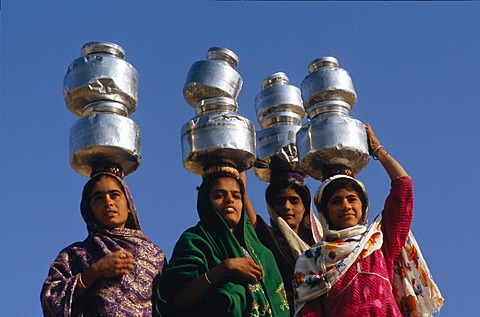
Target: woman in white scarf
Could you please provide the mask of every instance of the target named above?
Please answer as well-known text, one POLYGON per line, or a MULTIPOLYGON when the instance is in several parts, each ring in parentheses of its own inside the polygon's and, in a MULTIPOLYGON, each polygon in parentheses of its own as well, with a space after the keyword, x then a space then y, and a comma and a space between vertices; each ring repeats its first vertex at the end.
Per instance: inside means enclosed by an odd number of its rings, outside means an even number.
POLYGON ((295 308, 297 316, 429 316, 441 308, 443 300, 438 289, 429 274, 428 268, 413 237, 409 231, 413 214, 413 185, 411 179, 403 168, 380 144, 369 125, 365 125, 369 141, 370 153, 382 164, 391 180, 391 190, 383 211, 368 228, 367 226, 368 200, 364 185, 350 175, 340 173, 325 180, 315 195, 315 202, 324 231, 324 236, 321 242, 313 246, 298 258, 295 268, 295 308))
POLYGON ((254 226, 260 241, 271 250, 275 257, 276 262, 281 272, 287 294, 287 298, 293 315, 293 285, 292 283, 295 263, 297 258, 312 245, 320 241, 322 234, 322 229, 320 224, 315 216, 311 211, 311 199, 310 191, 304 182, 304 178, 300 173, 292 171, 288 172, 276 172, 272 173, 272 178, 269 186, 266 191, 267 208, 269 213, 271 227, 266 223, 261 216, 257 216, 251 204, 247 201, 247 213, 254 226))

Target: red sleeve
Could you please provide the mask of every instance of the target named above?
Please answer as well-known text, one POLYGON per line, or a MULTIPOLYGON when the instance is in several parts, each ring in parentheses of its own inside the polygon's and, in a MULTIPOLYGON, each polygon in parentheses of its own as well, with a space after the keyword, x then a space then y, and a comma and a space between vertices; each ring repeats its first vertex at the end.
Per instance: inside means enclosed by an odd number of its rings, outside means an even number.
POLYGON ((385 202, 382 221, 382 230, 384 235, 383 250, 387 263, 394 260, 397 257, 406 241, 412 221, 413 215, 413 182, 409 176, 404 176, 395 179, 391 183, 391 188, 390 193, 385 202))

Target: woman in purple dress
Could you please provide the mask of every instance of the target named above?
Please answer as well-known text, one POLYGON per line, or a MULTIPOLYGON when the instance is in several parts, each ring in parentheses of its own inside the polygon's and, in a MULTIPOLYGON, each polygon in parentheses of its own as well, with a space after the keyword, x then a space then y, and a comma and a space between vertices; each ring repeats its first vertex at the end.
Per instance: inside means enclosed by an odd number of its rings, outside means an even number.
POLYGON ((94 174, 84 187, 81 204, 81 214, 87 225, 89 235, 84 241, 74 243, 63 249, 51 265, 48 276, 42 288, 41 300, 44 316, 152 316, 151 300, 153 279, 162 271, 165 259, 163 251, 146 237, 141 230, 133 201, 127 186, 116 168, 94 174))

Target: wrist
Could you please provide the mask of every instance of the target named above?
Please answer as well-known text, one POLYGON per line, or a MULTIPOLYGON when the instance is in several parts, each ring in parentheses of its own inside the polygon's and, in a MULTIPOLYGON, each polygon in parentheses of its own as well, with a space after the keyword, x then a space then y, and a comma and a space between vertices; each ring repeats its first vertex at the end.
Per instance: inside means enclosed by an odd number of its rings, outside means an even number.
MULTIPOLYGON (((213 268, 209 273, 214 271, 214 277, 215 278, 211 279, 214 283, 219 284, 230 282, 231 276, 231 268, 230 264, 229 259, 225 259, 225 260, 221 262, 221 264, 213 268)), ((213 276, 211 275, 213 274, 209 274, 209 277, 213 276)))
POLYGON ((96 263, 93 263, 91 266, 81 273, 81 276, 83 283, 86 287, 87 288, 91 286, 100 276, 98 271, 96 263))
POLYGON ((77 287, 80 289, 86 289, 88 288, 84 282, 83 283, 82 273, 80 273, 77 280, 77 287))
POLYGON ((212 281, 210 279, 208 275, 208 271, 204 273, 204 277, 208 285, 212 286, 214 285, 212 281))
POLYGON ((378 145, 372 152, 372 156, 374 160, 378 160, 380 155, 388 154, 385 150, 384 146, 382 145, 378 145))

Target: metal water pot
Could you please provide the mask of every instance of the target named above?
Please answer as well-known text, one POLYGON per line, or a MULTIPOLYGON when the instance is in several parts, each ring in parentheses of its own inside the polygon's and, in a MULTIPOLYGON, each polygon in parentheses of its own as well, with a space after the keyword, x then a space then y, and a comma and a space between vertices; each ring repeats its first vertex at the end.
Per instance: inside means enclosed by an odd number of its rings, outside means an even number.
POLYGON ((338 67, 338 61, 332 57, 323 57, 313 61, 309 68, 310 73, 303 81, 301 85, 302 95, 309 120, 297 133, 296 140, 300 161, 300 165, 310 176, 322 181, 324 172, 333 166, 343 165, 350 168, 355 175, 361 172, 368 164, 369 156, 366 131, 362 122, 349 116, 349 112, 354 106, 357 99, 351 78, 346 71, 338 67))
POLYGON ((140 130, 137 124, 129 118, 130 114, 136 110, 137 105, 138 75, 133 66, 123 60, 125 53, 123 49, 116 44, 107 42, 92 42, 84 45, 82 49, 82 57, 76 60, 70 65, 64 80, 64 95, 67 106, 72 112, 81 117, 72 126, 70 132, 70 163, 73 169, 82 175, 89 177, 93 167, 98 164, 110 163, 121 166, 125 175, 133 173, 139 166, 141 162, 141 141, 140 130))
POLYGON ((243 82, 242 78, 234 69, 239 61, 238 55, 226 48, 213 47, 208 50, 207 60, 195 62, 189 70, 183 90, 184 98, 189 105, 195 108, 196 116, 185 124, 181 130, 182 159, 184 167, 192 173, 201 175, 205 167, 217 164, 226 160, 235 165, 240 172, 251 167, 255 160, 255 132, 253 123, 247 119, 237 114, 237 101, 243 82))
POLYGON ((237 101, 240 92, 242 87, 243 81, 239 73, 234 69, 237 65, 239 61, 238 56, 232 51, 225 48, 213 47, 208 50, 207 56, 207 60, 196 61, 191 67, 187 75, 186 82, 183 89, 184 97, 188 104, 193 107, 202 100, 209 98, 222 97, 227 97, 237 101))
POLYGON ((84 45, 81 50, 82 56, 74 60, 70 65, 64 78, 64 95, 67 106, 73 113, 80 117, 84 117, 83 109, 86 105, 97 101, 106 100, 115 101, 122 105, 127 113, 131 114, 136 110, 138 98, 138 74, 135 68, 129 63, 125 61, 125 52, 123 48, 115 43, 105 42, 91 42, 84 45))
POLYGON ((184 167, 191 172, 198 175, 202 174, 204 168, 225 160, 228 160, 234 164, 239 171, 243 171, 251 167, 255 161, 255 131, 253 123, 247 119, 237 114, 237 105, 236 101, 230 98, 222 97, 204 99, 199 102, 196 108, 197 116, 186 123, 181 130, 182 157, 184 167))
POLYGON ((70 163, 73 169, 82 175, 89 177, 93 166, 99 163, 110 162, 121 166, 125 175, 128 175, 136 171, 141 162, 141 136, 139 126, 130 118, 112 113, 93 113, 76 121, 72 126, 70 132, 70 163))
POLYGON ((255 99, 255 106, 257 117, 262 129, 256 133, 256 147, 257 159, 265 166, 259 166, 258 162, 253 168, 256 176, 261 180, 266 182, 270 182, 272 172, 283 172, 295 170, 300 171, 300 167, 298 163, 298 157, 296 145, 296 133, 300 129, 305 113, 302 103, 300 89, 290 84, 287 75, 282 72, 277 72, 264 79, 262 83, 262 89, 257 95, 255 99))

